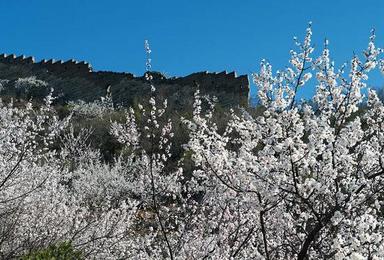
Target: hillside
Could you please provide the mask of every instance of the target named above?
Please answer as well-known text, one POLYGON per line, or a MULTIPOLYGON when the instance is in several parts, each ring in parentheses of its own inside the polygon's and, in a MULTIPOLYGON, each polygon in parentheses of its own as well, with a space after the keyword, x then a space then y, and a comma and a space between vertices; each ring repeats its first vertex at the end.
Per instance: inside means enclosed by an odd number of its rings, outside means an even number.
MULTIPOLYGON (((50 87, 54 89, 55 95, 59 97, 58 102, 65 103, 69 101, 79 99, 90 102, 106 95, 106 90, 110 86, 111 91, 114 104, 126 106, 132 105, 138 98, 146 96, 149 92, 149 86, 144 77, 144 76, 137 77, 130 73, 122 73, 106 71, 93 71, 92 66, 88 63, 83 61, 79 62, 72 60, 65 61, 43 60, 36 62, 34 58, 30 57, 2 54, 0 57, 0 79, 7 79, 11 85, 19 78, 35 76, 37 79, 42 80, 48 83, 48 87, 44 90, 36 91, 29 93, 30 97, 35 98, 42 98, 50 87)), ((241 105, 245 107, 248 103, 249 91, 249 83, 247 75, 237 76, 235 72, 228 73, 224 71, 219 73, 199 72, 182 77, 175 77, 167 78, 162 74, 155 72, 152 73, 156 87, 159 91, 160 96, 167 98, 170 104, 174 109, 179 110, 189 104, 198 85, 200 90, 204 94, 208 94, 217 96, 220 103, 225 107, 241 105)), ((9 95, 18 95, 17 91, 7 87, 9 95)))

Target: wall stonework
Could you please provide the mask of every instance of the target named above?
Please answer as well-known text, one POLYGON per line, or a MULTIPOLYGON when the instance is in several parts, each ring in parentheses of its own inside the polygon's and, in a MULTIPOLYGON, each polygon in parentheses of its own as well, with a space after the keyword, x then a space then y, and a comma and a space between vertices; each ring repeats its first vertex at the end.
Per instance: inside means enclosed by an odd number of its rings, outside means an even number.
POLYGON ((92 72, 92 68, 90 64, 84 61, 79 62, 72 59, 64 62, 63 60, 56 61, 53 59, 46 60, 44 59, 36 63, 34 57, 27 57, 23 55, 17 57, 16 55, 12 54, 9 55, 5 54, 0 54, 0 63, 9 64, 30 64, 36 67, 46 68, 49 71, 56 73, 61 73, 76 74, 74 75, 81 74, 86 74, 92 72))
MULTIPOLYGON (((102 71, 98 71, 94 72, 91 65, 83 60, 79 62, 73 59, 66 61, 50 59, 36 62, 33 57, 0 54, 0 63, 10 65, 29 66, 34 71, 44 71, 59 78, 66 78, 70 79, 77 78, 83 79, 90 83, 94 86, 92 91, 94 95, 102 93, 110 85, 113 93, 124 93, 115 99, 122 102, 124 101, 119 99, 127 98, 128 92, 130 96, 142 94, 138 91, 133 93, 133 89, 138 89, 137 85, 145 87, 148 83, 144 76, 136 77, 130 73, 102 71), (131 90, 127 90, 130 86, 131 90)), ((169 96, 179 91, 186 92, 188 88, 192 92, 197 86, 203 92, 220 97, 224 97, 229 105, 248 105, 250 85, 247 75, 243 75, 237 76, 235 72, 230 72, 224 71, 217 73, 212 73, 205 71, 195 73, 182 77, 172 77, 168 78, 157 72, 151 72, 156 85, 163 88, 163 92, 167 92, 169 96)), ((72 97, 75 93, 70 93, 71 89, 63 89, 62 91, 72 97)), ((78 98, 91 99, 92 93, 86 93, 90 96, 83 97, 78 98)))

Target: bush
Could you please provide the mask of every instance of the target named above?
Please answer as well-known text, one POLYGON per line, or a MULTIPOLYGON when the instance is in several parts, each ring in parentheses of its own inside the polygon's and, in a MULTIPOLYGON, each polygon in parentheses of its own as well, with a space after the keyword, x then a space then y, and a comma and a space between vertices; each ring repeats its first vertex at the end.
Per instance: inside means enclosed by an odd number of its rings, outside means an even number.
POLYGON ((23 257, 22 256, 22 260, 56 260, 63 259, 67 260, 68 259, 73 260, 84 259, 81 252, 74 249, 71 244, 70 242, 63 242, 56 245, 52 245, 45 249, 40 250, 27 255, 23 257))

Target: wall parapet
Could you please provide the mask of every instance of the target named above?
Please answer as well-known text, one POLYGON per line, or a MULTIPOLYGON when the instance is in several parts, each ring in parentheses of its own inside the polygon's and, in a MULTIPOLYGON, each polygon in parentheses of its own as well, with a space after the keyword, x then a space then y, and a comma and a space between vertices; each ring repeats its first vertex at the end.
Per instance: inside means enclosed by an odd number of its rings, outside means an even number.
POLYGON ((31 56, 27 57, 23 55, 17 56, 14 54, 10 54, 8 55, 4 53, 0 55, 0 63, 9 64, 29 64, 41 67, 53 72, 66 73, 88 73, 92 72, 92 66, 88 62, 82 61, 78 61, 71 59, 67 61, 58 60, 50 59, 48 60, 44 59, 38 62, 35 62, 35 58, 31 56))

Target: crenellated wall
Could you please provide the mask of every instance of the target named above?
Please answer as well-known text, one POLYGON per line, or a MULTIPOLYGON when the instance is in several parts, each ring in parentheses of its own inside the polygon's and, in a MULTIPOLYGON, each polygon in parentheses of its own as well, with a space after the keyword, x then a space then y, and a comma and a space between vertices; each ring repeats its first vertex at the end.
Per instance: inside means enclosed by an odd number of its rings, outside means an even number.
POLYGON ((32 57, 27 57, 23 55, 19 56, 13 55, 15 54, 8 55, 4 54, 0 54, 0 62, 8 64, 33 64, 34 62, 34 58, 32 57))
MULTIPOLYGON (((111 86, 115 101, 123 103, 135 96, 141 96, 148 83, 144 76, 136 77, 130 73, 102 71, 93 72, 91 65, 83 60, 79 62, 72 59, 67 61, 60 60, 56 61, 52 59, 36 62, 33 57, 0 54, 0 63, 12 65, 19 65, 31 69, 31 73, 38 73, 35 76, 39 77, 39 73, 48 73, 53 76, 69 82, 79 79, 82 83, 72 87, 51 86, 60 91, 70 99, 77 97, 77 98, 87 100, 92 100, 102 95, 107 87, 111 86)), ((248 102, 250 88, 247 74, 243 75, 237 76, 235 72, 229 72, 225 71, 217 73, 211 73, 206 71, 194 73, 183 77, 174 77, 168 78, 157 72, 151 72, 155 84, 161 88, 165 95, 170 96, 175 95, 180 92, 192 94, 198 86, 202 92, 212 95, 218 96, 224 104, 233 105, 240 104, 245 106, 248 102)), ((3 70, 7 70, 7 68, 2 67, 3 70)))
POLYGON ((79 62, 71 59, 65 62, 61 60, 55 61, 54 59, 46 60, 45 59, 35 63, 34 57, 27 57, 23 55, 19 56, 12 54, 9 55, 5 54, 0 54, 0 63, 9 64, 30 64, 34 66, 38 66, 46 69, 51 72, 57 73, 80 74, 84 74, 92 72, 92 68, 90 64, 84 61, 79 62))
POLYGON ((214 90, 219 88, 223 90, 228 90, 226 91, 234 92, 238 91, 243 92, 249 90, 249 83, 247 75, 243 75, 237 76, 236 72, 230 72, 224 71, 217 73, 214 72, 212 73, 206 71, 204 72, 199 72, 191 74, 187 76, 175 79, 175 81, 184 84, 190 84, 192 81, 196 84, 201 85, 207 88, 211 88, 214 90))

